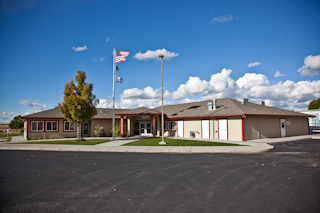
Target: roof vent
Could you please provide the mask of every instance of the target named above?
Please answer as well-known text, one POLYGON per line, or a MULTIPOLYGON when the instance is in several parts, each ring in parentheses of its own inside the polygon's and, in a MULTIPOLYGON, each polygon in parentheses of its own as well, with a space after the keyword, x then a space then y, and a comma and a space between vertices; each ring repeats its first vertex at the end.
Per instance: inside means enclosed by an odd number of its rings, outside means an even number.
POLYGON ((103 113, 103 110, 100 109, 100 113, 103 113))
POLYGON ((242 103, 242 104, 246 105, 244 104, 249 103, 248 100, 249 99, 243 98, 242 103))
POLYGON ((261 105, 265 106, 265 101, 261 101, 261 105))
POLYGON ((213 102, 209 102, 207 103, 208 107, 208 109, 209 111, 216 110, 217 102, 217 100, 215 99, 213 99, 213 102))

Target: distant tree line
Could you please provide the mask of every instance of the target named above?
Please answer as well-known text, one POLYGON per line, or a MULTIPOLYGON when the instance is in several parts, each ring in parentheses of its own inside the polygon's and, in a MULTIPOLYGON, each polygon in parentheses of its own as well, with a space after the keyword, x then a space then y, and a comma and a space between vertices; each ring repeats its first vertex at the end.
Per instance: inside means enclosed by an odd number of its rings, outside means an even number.
POLYGON ((320 97, 319 99, 311 101, 309 104, 308 108, 309 110, 312 109, 319 109, 320 107, 320 97))

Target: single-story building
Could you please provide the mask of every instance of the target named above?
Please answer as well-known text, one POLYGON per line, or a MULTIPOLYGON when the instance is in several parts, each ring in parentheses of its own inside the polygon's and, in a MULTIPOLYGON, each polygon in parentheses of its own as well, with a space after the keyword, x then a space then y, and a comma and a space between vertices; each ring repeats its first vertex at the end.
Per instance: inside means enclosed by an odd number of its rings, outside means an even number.
MULTIPOLYGON (((249 103, 247 99, 240 101, 234 99, 226 98, 217 100, 196 102, 164 106, 164 116, 165 120, 164 127, 165 136, 170 136, 186 138, 191 138, 241 141, 257 139, 282 137, 309 134, 308 115, 302 113, 266 106, 263 102, 260 104, 249 103)), ((72 137, 76 137, 77 133, 76 124, 68 122, 63 116, 58 107, 56 108, 28 115, 21 117, 24 121, 24 137, 27 139, 72 137)), ((150 109, 143 107, 133 109, 115 109, 115 113, 116 125, 120 125, 120 133, 124 135, 158 136, 161 136, 161 107, 150 109)), ((97 114, 90 120, 82 124, 80 132, 83 137, 95 136, 94 130, 97 125, 104 127, 104 136, 111 136, 112 122, 112 109, 104 108, 97 108, 97 114)))
POLYGON ((303 110, 298 112, 304 113, 312 116, 309 117, 309 125, 310 129, 314 132, 320 132, 320 108, 318 109, 303 110))

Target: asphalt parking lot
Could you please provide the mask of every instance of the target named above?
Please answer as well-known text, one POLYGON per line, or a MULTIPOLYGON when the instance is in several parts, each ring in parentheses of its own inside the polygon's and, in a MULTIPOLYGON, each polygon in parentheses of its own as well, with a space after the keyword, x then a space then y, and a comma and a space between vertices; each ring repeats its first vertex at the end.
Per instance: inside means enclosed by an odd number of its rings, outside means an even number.
POLYGON ((167 154, 131 153, 67 152, 32 151, 0 151, 0 194, 1 212, 320 212, 320 140, 307 140, 273 145, 276 149, 258 154, 167 154))

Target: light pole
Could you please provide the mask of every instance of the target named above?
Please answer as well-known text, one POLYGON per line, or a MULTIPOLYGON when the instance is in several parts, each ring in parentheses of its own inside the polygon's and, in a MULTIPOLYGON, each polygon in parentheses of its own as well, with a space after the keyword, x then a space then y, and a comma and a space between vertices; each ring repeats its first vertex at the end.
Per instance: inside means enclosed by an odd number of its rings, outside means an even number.
POLYGON ((167 143, 164 140, 164 118, 163 103, 163 59, 164 55, 163 54, 159 54, 159 56, 161 59, 161 67, 162 83, 162 114, 161 118, 162 134, 162 141, 158 143, 161 145, 165 145, 167 143))

